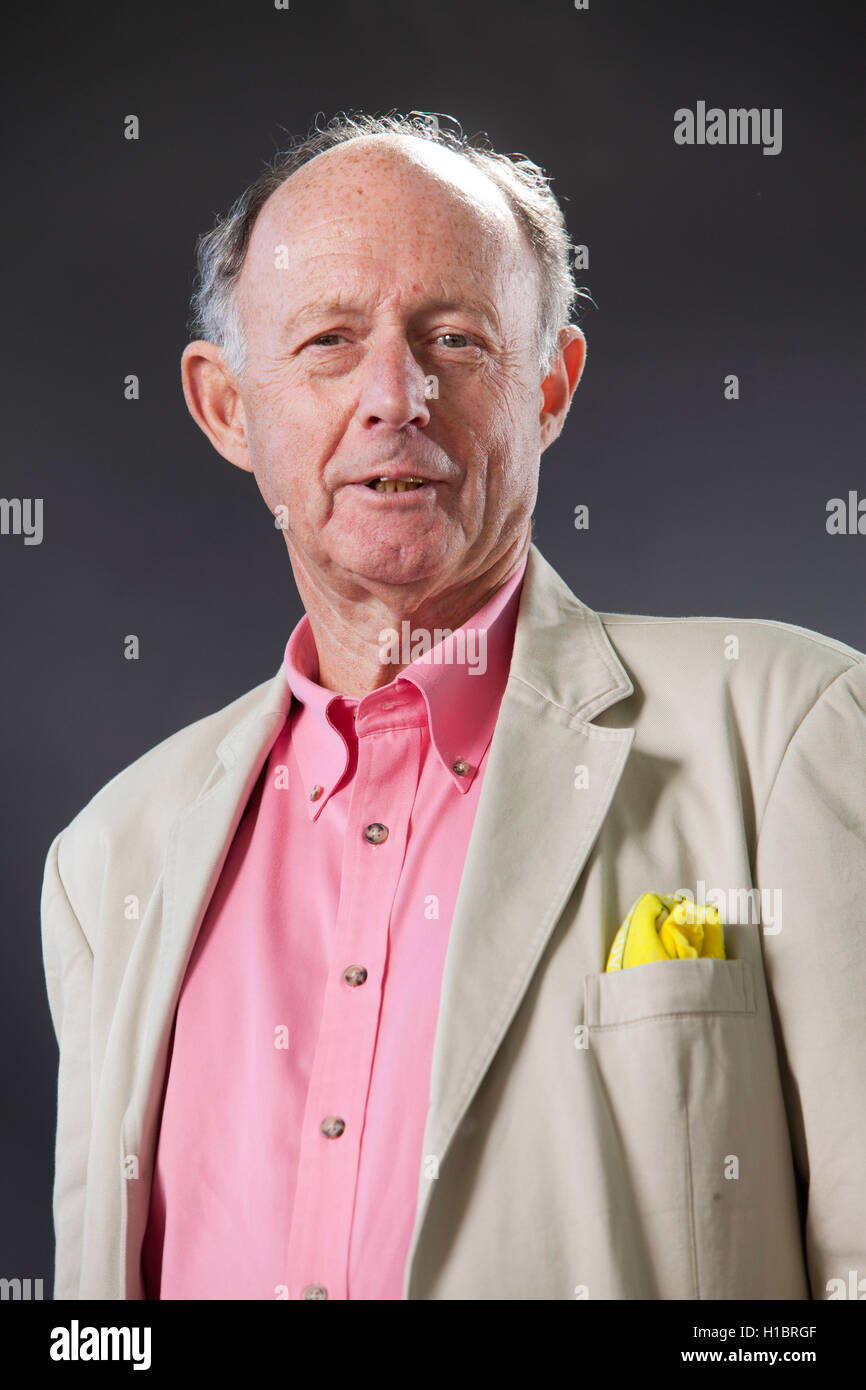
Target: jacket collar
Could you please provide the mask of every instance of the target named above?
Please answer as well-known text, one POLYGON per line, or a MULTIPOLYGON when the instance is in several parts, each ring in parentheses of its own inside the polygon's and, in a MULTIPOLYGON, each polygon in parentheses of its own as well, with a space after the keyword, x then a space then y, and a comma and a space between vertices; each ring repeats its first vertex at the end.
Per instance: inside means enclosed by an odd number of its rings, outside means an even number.
POLYGON ((574 594, 533 543, 530 550, 515 637, 510 676, 536 691, 546 702, 586 721, 634 691, 633 683, 609 641, 601 617, 574 594))
MULTIPOLYGON (((614 703, 633 693, 633 684, 612 647, 599 614, 580 601, 533 543, 529 550, 520 599, 509 677, 536 691, 545 701, 587 721, 614 703)), ((243 760, 255 759, 271 728, 275 734, 288 715, 293 700, 282 665, 272 679, 264 685, 261 702, 227 733, 215 751, 226 769, 243 760)))

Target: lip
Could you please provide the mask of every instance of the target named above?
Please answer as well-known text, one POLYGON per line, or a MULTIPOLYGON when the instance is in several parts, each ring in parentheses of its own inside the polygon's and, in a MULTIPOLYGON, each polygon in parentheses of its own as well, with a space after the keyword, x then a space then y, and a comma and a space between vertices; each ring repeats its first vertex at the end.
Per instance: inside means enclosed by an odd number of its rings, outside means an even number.
MULTIPOLYGON (((438 480, 425 478, 419 487, 399 492, 378 491, 370 486, 368 481, 349 483, 344 486, 349 492, 365 496, 379 506, 410 503, 414 500, 418 502, 426 502, 435 497, 438 480)), ((394 480, 411 476, 421 478, 420 474, 395 473, 391 475, 383 473, 377 477, 394 480)))
POLYGON ((406 480, 410 478, 423 480, 424 483, 439 481, 439 479, 429 477, 418 470, 407 468, 390 468, 386 467, 376 472, 368 474, 357 480, 353 480, 352 485, 362 485, 366 486, 375 481, 383 480, 388 481, 406 480))

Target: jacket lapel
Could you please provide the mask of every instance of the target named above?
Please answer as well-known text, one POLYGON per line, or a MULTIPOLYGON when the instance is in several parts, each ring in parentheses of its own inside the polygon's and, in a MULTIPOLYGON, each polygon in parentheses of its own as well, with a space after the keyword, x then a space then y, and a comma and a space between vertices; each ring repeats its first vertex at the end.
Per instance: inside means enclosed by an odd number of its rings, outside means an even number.
MULTIPOLYGON (((250 794, 290 708, 291 694, 282 666, 265 688, 254 710, 233 728, 216 749, 218 760, 200 796, 173 823, 167 840, 162 897, 154 900, 149 927, 159 935, 150 990, 139 988, 139 999, 148 999, 132 1094, 123 1125, 125 1151, 140 1151, 146 1172, 154 1162, 160 1109, 168 1062, 168 1051, 175 1010, 186 969, 200 927, 250 794)), ((139 1297, 139 1251, 147 1219, 150 1184, 134 1184, 126 1221, 126 1298, 139 1297)), ((124 1201, 131 1196, 128 1183, 123 1184, 124 1201)))
POLYGON ((291 695, 282 669, 268 689, 262 706, 228 734, 216 751, 224 772, 216 776, 191 807, 172 827, 166 858, 165 887, 165 931, 162 937, 160 967, 162 977, 175 980, 183 970, 249 797, 287 713, 291 695))
MULTIPOLYGON (((533 544, 523 586, 509 677, 494 733, 450 933, 432 1063, 430 1101, 422 1153, 443 1158, 527 988, 548 939, 580 875, 615 792, 634 738, 635 729, 605 729, 588 722, 599 712, 633 692, 633 684, 611 646, 599 617, 574 596, 533 544), (578 767, 587 769, 581 791, 574 788, 578 767)), ((415 1228, 406 1267, 404 1297, 409 1297, 413 1262, 435 1184, 421 1175, 415 1228)))

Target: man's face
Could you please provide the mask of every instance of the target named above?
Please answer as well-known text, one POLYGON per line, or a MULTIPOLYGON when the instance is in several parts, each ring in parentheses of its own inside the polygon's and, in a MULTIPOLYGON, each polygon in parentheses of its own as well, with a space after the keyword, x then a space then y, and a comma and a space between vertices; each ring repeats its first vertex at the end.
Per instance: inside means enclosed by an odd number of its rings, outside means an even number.
POLYGON ((395 585, 416 586, 416 592, 444 591, 484 573, 499 557, 523 547, 535 501, 540 451, 541 374, 538 367, 538 276, 533 255, 500 192, 461 158, 412 140, 413 160, 399 142, 373 137, 325 153, 304 167, 270 198, 255 224, 239 286, 241 315, 249 349, 239 391, 249 462, 269 509, 287 508, 286 540, 293 562, 344 592, 395 585), (374 480, 419 479, 398 492, 374 480))

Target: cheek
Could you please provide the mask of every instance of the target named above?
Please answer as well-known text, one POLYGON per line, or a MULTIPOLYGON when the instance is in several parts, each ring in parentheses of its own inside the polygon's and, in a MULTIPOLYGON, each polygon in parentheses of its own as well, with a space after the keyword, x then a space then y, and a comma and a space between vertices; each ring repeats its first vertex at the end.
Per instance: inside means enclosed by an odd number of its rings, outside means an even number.
POLYGON ((498 372, 490 372, 477 384, 480 389, 476 392, 475 413, 479 427, 498 451, 507 455, 519 454, 538 429, 537 387, 533 392, 521 373, 503 369, 498 372))
POLYGON ((271 384, 252 393, 246 409, 248 442, 251 461, 263 496, 270 507, 279 504, 298 506, 300 500, 312 501, 324 462, 329 456, 340 433, 332 405, 318 400, 308 390, 294 391, 271 384))
POLYGON ((529 399, 521 399, 510 394, 493 420, 487 442, 487 489, 490 501, 504 514, 522 510, 533 504, 537 490, 540 443, 538 418, 529 399))
POLYGON ((509 479, 526 459, 530 437, 525 418, 511 409, 509 405, 492 413, 486 422, 484 443, 491 473, 502 475, 509 479))
POLYGON ((491 374, 483 374, 474 379, 470 388, 459 393, 451 403, 446 396, 443 402, 443 423, 457 457, 476 466, 487 461, 491 466, 509 454, 513 446, 515 423, 509 394, 491 374))

